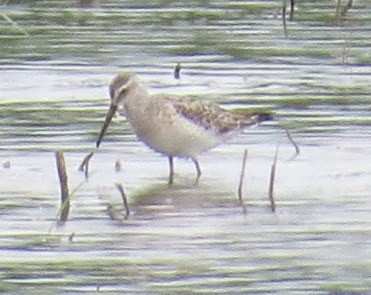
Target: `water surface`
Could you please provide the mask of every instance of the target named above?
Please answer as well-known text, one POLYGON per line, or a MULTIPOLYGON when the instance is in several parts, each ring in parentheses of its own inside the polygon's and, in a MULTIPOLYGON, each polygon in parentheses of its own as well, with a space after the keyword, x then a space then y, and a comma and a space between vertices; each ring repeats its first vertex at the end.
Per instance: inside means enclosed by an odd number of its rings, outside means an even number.
POLYGON ((0 273, 1 277, 0 290, 5 294, 68 294, 102 292, 108 294, 371 294, 370 167, 371 130, 370 125, 371 60, 370 39, 371 7, 367 0, 358 0, 344 18, 336 19, 333 1, 303 1, 297 5, 294 21, 288 23, 288 38, 284 37, 279 1, 112 1, 81 7, 70 1, 38 1, 1 4, 1 9, 16 25, 2 18, 0 38, 0 115, 1 119, 0 172, 0 273), (107 85, 119 70, 131 70, 137 72, 153 93, 167 92, 219 103, 228 108, 270 109, 280 121, 249 130, 227 143, 200 157, 203 174, 199 187, 193 185, 195 171, 192 163, 181 159, 176 161, 176 184, 170 188, 166 184, 168 171, 167 160, 138 142, 124 119, 116 117, 99 151, 92 157, 89 181, 77 169, 84 156, 94 149, 96 139, 108 107, 107 85), (54 155, 55 150, 63 150, 66 157, 70 188, 74 189, 70 219, 63 225, 58 225, 59 192, 54 155), (280 145, 275 186, 276 212, 271 213, 267 195, 270 169, 278 142, 280 145), (249 150, 244 191, 247 214, 237 201, 236 192, 244 148, 249 150), (131 214, 125 221, 121 198, 115 187, 116 182, 123 183, 128 196, 131 214), (301 149, 301 154, 292 160, 294 150, 278 125, 287 126, 301 149), (181 79, 176 81, 171 73, 178 62, 182 64, 181 79), (114 171, 116 160, 121 162, 121 172, 114 171))

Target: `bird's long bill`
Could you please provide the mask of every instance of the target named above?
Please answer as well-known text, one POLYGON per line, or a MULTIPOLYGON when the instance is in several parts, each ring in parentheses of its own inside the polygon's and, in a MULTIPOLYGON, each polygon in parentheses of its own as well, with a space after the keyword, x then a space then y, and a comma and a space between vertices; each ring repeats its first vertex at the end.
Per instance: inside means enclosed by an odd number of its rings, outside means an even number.
POLYGON ((100 144, 107 129, 113 117, 117 110, 118 106, 117 104, 111 104, 111 105, 108 112, 107 113, 104 124, 103 125, 97 141, 96 143, 96 147, 99 148, 100 144))

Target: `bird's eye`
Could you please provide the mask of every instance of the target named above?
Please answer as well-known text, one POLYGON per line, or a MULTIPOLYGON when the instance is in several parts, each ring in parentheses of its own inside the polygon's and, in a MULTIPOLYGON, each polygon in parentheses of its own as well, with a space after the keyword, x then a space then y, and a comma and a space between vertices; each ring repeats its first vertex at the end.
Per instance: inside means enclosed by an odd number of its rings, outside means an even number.
POLYGON ((116 95, 117 97, 120 96, 125 96, 126 93, 128 89, 127 85, 126 84, 122 86, 116 91, 116 95))

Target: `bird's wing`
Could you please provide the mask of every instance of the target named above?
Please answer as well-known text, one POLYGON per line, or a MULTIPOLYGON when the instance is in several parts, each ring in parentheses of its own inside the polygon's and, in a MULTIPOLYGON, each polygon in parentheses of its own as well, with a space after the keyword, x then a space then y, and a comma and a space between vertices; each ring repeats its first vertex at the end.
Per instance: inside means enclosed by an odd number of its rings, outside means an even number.
POLYGON ((173 97, 168 98, 171 102, 177 113, 197 124, 207 130, 211 130, 217 133, 222 134, 229 133, 260 122, 273 119, 271 115, 267 113, 262 114, 250 112, 235 111, 223 109, 219 105, 210 103, 211 104, 206 104, 199 101, 181 98, 177 99, 173 97))

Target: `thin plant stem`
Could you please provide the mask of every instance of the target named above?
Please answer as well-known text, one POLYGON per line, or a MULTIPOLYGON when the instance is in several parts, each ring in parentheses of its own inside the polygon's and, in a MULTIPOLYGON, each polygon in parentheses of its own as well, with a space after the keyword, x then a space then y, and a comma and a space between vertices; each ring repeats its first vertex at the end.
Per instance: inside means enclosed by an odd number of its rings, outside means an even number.
POLYGON ((283 26, 286 39, 288 36, 287 26, 286 21, 286 10, 287 0, 283 0, 282 7, 282 16, 283 26))
POLYGON ((125 219, 127 219, 128 218, 130 214, 130 210, 128 204, 127 198, 123 187, 121 184, 116 183, 115 185, 116 187, 119 191, 123 200, 123 202, 125 209, 126 213, 125 215, 125 219))
POLYGON ((23 28, 9 17, 4 13, 2 12, 0 12, 0 16, 3 18, 9 23, 13 26, 24 35, 28 37, 30 36, 24 28, 23 28))
POLYGON ((180 79, 180 72, 182 68, 181 64, 179 63, 178 62, 174 70, 174 78, 178 80, 180 79))
POLYGON ((88 179, 89 173, 89 166, 90 160, 94 154, 94 152, 92 152, 88 154, 83 160, 79 167, 79 170, 84 172, 85 174, 85 178, 88 179))
POLYGON ((70 202, 68 184, 68 179, 64 155, 62 151, 57 151, 55 153, 57 169, 59 179, 61 195, 61 208, 60 221, 66 221, 68 218, 70 207, 70 202))
POLYGON ((284 128, 286 134, 288 139, 289 139, 289 140, 293 145, 295 149, 296 154, 293 156, 295 157, 300 154, 300 150, 298 145, 297 144, 293 139, 287 128, 284 128))
POLYGON ((243 207, 244 212, 246 215, 246 207, 244 204, 242 196, 242 192, 244 180, 245 174, 246 163, 247 159, 248 151, 249 150, 245 149, 244 152, 242 164, 239 181, 238 192, 237 190, 238 198, 238 199, 240 203, 243 207))
POLYGON ((271 168, 269 184, 269 191, 268 196, 269 194, 270 205, 272 212, 275 212, 276 207, 274 197, 274 186, 275 180, 276 166, 278 154, 279 146, 278 144, 277 146, 273 162, 271 168))

